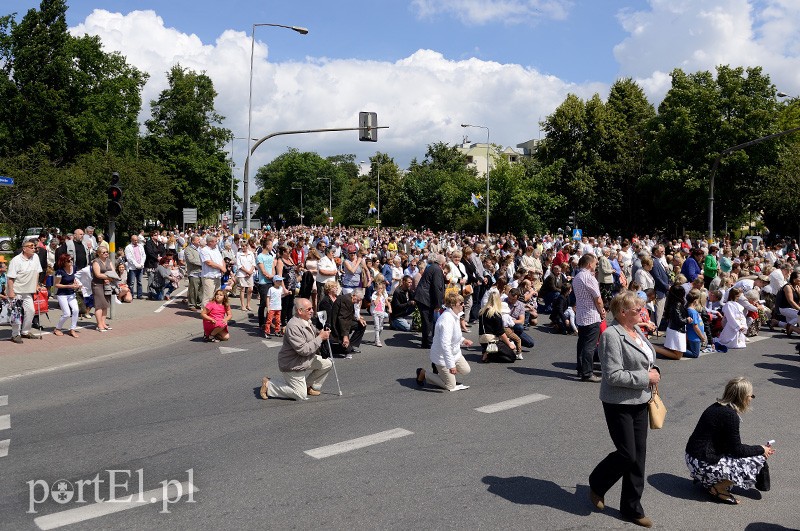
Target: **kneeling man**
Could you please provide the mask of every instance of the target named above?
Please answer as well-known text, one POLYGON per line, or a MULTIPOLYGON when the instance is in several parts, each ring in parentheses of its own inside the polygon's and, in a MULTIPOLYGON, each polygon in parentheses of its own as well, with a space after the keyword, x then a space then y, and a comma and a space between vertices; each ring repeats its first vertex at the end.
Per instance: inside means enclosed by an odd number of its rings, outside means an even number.
POLYGON ((320 395, 320 389, 332 367, 332 362, 328 359, 323 359, 319 354, 322 342, 329 339, 330 330, 317 331, 310 321, 313 310, 311 302, 307 299, 299 298, 294 300, 294 315, 287 324, 284 331, 283 344, 279 353, 279 369, 283 377, 283 382, 278 377, 273 380, 267 377, 263 378, 260 393, 262 399, 281 397, 299 400, 308 400, 308 395, 315 396, 320 395))

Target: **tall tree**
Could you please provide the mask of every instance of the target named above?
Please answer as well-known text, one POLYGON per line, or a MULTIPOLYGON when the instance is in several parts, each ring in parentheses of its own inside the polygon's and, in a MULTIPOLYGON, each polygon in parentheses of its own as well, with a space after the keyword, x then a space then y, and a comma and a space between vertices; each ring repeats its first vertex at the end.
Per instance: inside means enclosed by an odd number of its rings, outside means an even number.
POLYGON ((132 152, 135 148, 138 131, 137 115, 141 107, 140 92, 148 76, 126 62, 119 53, 105 53, 98 37, 73 37, 67 32, 65 0, 42 0, 39 11, 31 8, 18 24, 12 15, 0 18, 0 92, 3 104, 0 108, 0 154, 16 154, 39 145, 47 147, 51 159, 58 164, 74 161, 78 155, 100 148, 110 148, 122 152, 132 152))
POLYGON ((145 122, 148 132, 143 141, 144 151, 152 158, 159 161, 173 180, 173 190, 174 208, 170 214, 176 220, 182 208, 197 208, 200 219, 213 219, 216 213, 227 210, 229 205, 230 167, 224 147, 233 135, 229 130, 218 126, 224 118, 214 110, 214 100, 217 94, 209 77, 175 65, 167 74, 169 87, 161 92, 158 99, 151 101, 152 118, 145 122))

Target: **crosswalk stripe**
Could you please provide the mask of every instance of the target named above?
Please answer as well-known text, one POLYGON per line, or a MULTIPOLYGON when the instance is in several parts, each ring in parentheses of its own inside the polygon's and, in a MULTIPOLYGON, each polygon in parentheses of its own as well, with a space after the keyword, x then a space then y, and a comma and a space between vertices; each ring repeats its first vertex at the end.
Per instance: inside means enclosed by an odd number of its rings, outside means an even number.
POLYGON ((0 397, 0 406, 4 406, 8 405, 8 397, 7 395, 3 395, 1 396, 0 397))
POLYGON ((0 415, 0 430, 3 430, 10 429, 10 415, 6 414, 7 415, 0 415))
POLYGON ((4 440, 0 441, 0 457, 5 457, 8 455, 10 443, 10 440, 6 439, 8 440, 4 440))
POLYGON ((304 452, 306 454, 317 459, 320 459, 362 448, 413 434, 413 432, 401 428, 397 428, 366 436, 308 450, 304 452))
POLYGON ((484 406, 483 407, 475 408, 476 411, 484 413, 493 413, 510 409, 531 403, 551 398, 546 395, 536 393, 533 394, 501 402, 484 406))
POLYGON ((169 305, 175 301, 177 297, 182 295, 188 291, 188 287, 181 290, 170 295, 170 300, 161 305, 158 309, 154 310, 154 313, 159 313, 163 311, 169 305))

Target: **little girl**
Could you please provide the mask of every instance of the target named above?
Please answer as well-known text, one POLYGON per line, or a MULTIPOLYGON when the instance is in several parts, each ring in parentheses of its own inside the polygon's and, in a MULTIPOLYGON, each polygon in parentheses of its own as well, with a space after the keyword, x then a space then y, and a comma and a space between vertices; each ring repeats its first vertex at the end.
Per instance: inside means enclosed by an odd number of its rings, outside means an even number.
POLYGON ((380 339, 380 334, 383 328, 385 321, 388 320, 391 310, 391 306, 388 302, 388 297, 386 287, 387 283, 383 274, 377 274, 374 280, 375 290, 371 298, 371 311, 374 320, 375 336, 375 343, 376 347, 383 347, 382 343, 380 339))
POLYGON ((693 320, 688 313, 685 304, 685 291, 682 285, 677 281, 670 287, 665 304, 665 314, 664 318, 667 322, 666 338, 663 347, 654 345, 656 352, 669 359, 673 359, 677 360, 681 359, 686 351, 686 326, 692 324, 693 320))
POLYGON ((281 318, 282 298, 288 295, 289 291, 283 286, 283 277, 277 275, 273 277, 273 285, 269 288, 267 296, 268 300, 268 314, 264 330, 266 339, 271 337, 271 328, 274 323, 274 332, 276 336, 282 336, 281 327, 281 318))
POLYGON ((693 289, 687 294, 686 302, 687 314, 693 321, 687 328, 687 348, 683 357, 692 358, 698 358, 700 354, 701 345, 706 342, 706 336, 703 327, 703 322, 701 318, 700 313, 703 307, 701 293, 698 289, 693 289))
POLYGON ((204 336, 204 340, 208 342, 224 341, 230 338, 227 324, 231 317, 231 311, 227 295, 222 289, 216 290, 212 299, 205 306, 202 310, 201 315, 203 320, 204 336))

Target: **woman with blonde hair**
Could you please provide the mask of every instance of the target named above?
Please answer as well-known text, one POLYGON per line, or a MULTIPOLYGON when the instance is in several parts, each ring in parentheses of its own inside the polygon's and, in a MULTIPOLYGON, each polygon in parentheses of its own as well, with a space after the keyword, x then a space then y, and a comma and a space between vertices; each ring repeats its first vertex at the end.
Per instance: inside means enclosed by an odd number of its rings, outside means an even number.
POLYGON ((494 362, 509 362, 513 363, 516 359, 516 348, 506 333, 502 318, 502 305, 499 291, 490 291, 485 306, 479 311, 479 340, 482 347, 481 363, 494 362))
POLYGON ((756 487, 760 490, 768 490, 769 486, 765 484, 765 477, 768 472, 766 461, 775 451, 771 445, 746 445, 741 443, 740 434, 740 415, 749 410, 754 397, 752 382, 743 377, 732 378, 726 385, 723 396, 704 411, 687 443, 685 451, 685 460, 692 478, 703 486, 716 501, 731 504, 738 504, 738 500, 730 492, 731 487, 735 485, 745 489, 756 487))

